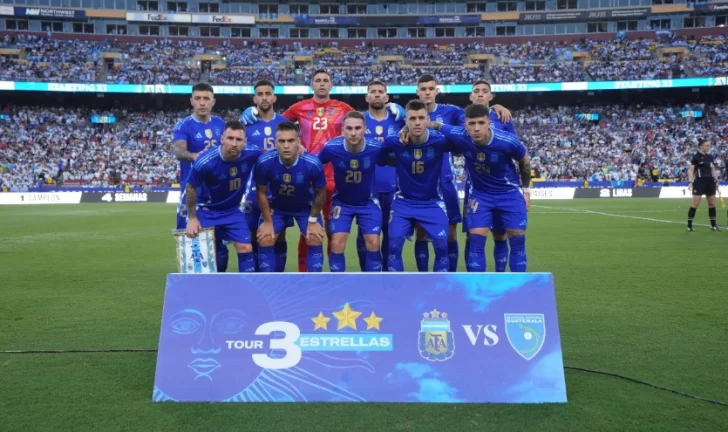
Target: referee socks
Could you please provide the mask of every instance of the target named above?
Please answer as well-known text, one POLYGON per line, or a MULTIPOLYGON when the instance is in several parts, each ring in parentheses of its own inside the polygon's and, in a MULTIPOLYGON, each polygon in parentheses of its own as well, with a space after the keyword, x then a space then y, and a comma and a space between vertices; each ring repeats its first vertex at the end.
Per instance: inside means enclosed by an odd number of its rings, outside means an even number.
POLYGON ((697 208, 690 207, 688 214, 688 218, 687 225, 688 228, 692 228, 693 226, 693 220, 695 216, 697 209, 697 208))

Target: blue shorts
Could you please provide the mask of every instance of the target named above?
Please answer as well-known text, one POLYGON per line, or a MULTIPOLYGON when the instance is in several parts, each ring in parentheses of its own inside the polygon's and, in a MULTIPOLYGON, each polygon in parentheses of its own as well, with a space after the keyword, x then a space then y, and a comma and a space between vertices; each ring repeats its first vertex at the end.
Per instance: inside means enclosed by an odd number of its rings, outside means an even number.
POLYGON ((429 239, 447 239, 449 222, 446 208, 444 202, 439 200, 423 201, 412 200, 400 197, 396 197, 392 203, 392 208, 389 218, 389 238, 406 237, 412 234, 416 222, 425 230, 429 239))
POLYGON ((366 205, 357 206, 344 204, 336 200, 332 200, 332 204, 329 219, 329 228, 331 233, 350 233, 352 223, 355 216, 360 231, 363 235, 380 234, 382 225, 382 212, 378 200, 372 199, 366 205))
POLYGON ((176 230, 186 230, 187 222, 187 215, 185 185, 181 185, 181 191, 180 198, 177 209, 176 214, 176 230))
POLYGON ((198 209, 197 216, 203 228, 214 227, 216 241, 223 240, 245 244, 251 244, 251 233, 244 215, 238 207, 233 209, 225 211, 219 211, 202 209, 198 209))
MULTIPOLYGON (((296 212, 290 212, 279 210, 272 210, 272 219, 275 233, 278 234, 288 227, 292 227, 295 219, 295 222, 297 224, 302 235, 306 234, 307 227, 310 214, 310 208, 296 212)), ((317 218, 319 224, 323 227, 323 220, 320 214, 317 218)), ((259 226, 263 224, 263 219, 261 218, 259 222, 259 226)))
POLYGON ((478 191, 474 191, 470 194, 469 199, 466 218, 469 229, 484 228, 492 228, 494 232, 504 232, 508 229, 521 230, 527 230, 527 214, 524 197, 519 189, 515 191, 499 194, 488 194, 478 191))
POLYGON ((460 201, 458 195, 456 186, 454 181, 441 180, 441 185, 444 203, 446 208, 449 225, 454 225, 462 222, 462 217, 460 209, 460 201))

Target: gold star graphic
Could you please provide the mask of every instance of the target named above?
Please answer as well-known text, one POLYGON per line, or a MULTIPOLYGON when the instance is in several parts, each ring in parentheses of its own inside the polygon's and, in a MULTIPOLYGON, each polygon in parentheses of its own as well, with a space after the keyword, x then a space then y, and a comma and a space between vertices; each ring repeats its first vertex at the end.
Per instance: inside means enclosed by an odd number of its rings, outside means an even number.
POLYGON ((349 327, 356 330, 356 320, 361 314, 361 312, 353 311, 348 303, 346 303, 343 309, 337 312, 333 312, 333 314, 339 321, 338 325, 337 330, 340 330, 344 328, 349 327))
POLYGON ((328 330, 327 329, 327 324, 330 320, 331 318, 325 317, 321 311, 317 317, 311 318, 315 325, 314 331, 318 329, 328 330))
POLYGON ((364 318, 364 320, 367 324, 367 330, 373 329, 380 330, 380 324, 383 319, 382 317, 377 317, 373 311, 370 316, 368 318, 364 318))

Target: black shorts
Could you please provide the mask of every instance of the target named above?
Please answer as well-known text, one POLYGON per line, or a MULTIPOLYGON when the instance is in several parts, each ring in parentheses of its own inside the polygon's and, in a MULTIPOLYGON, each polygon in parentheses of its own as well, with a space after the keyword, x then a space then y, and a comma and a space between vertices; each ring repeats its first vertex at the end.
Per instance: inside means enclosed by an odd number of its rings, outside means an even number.
POLYGON ((694 180, 692 193, 695 196, 700 196, 704 195, 708 197, 716 195, 716 184, 714 179, 705 177, 703 178, 699 178, 694 180))

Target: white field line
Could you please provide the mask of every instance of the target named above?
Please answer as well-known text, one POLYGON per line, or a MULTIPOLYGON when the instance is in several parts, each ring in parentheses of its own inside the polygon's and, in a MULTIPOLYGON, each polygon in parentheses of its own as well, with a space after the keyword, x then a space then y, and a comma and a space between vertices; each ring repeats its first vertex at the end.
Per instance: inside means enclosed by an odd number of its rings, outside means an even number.
MULTIPOLYGON (((534 205, 530 206, 533 207, 542 208, 550 210, 567 211, 567 213, 576 213, 591 214, 610 217, 630 219, 653 222, 675 224, 687 226, 687 221, 678 221, 649 218, 619 214, 602 212, 580 209, 534 205)), ((693 226, 711 227, 709 224, 695 223, 694 221, 693 226)))

